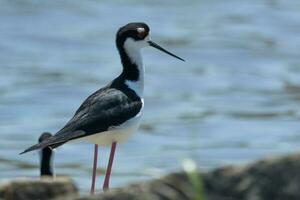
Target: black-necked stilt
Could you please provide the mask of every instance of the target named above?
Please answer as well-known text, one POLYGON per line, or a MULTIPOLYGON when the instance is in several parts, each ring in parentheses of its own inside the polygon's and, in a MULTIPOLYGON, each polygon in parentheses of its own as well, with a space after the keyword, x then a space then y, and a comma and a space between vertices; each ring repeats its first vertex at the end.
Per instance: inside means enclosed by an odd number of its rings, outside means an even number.
POLYGON ((143 97, 144 83, 144 68, 142 63, 142 59, 140 51, 143 47, 151 46, 183 61, 183 59, 169 52, 150 40, 149 34, 150 28, 144 23, 129 23, 118 30, 116 37, 116 45, 120 55, 123 69, 121 74, 106 86, 97 91, 87 98, 79 108, 71 120, 59 131, 53 136, 27 149, 22 153, 46 147, 55 148, 71 140, 84 139, 95 144, 94 151, 94 160, 91 193, 94 193, 97 162, 98 145, 111 145, 111 150, 107 169, 103 186, 104 190, 109 188, 109 181, 116 145, 116 144, 124 141, 138 128, 144 105, 143 97))
MULTIPOLYGON (((40 175, 43 176, 54 176, 53 161, 53 155, 54 153, 52 149, 47 146, 40 150, 40 175)), ((48 132, 43 132, 45 133, 42 133, 38 140, 39 142, 40 143, 46 140, 52 136, 52 134, 48 132)))

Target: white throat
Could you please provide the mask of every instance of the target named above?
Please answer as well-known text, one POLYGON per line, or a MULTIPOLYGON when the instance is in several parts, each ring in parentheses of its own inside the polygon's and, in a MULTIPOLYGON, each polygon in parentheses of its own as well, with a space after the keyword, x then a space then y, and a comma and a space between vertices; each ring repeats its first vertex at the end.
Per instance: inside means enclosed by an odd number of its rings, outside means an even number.
POLYGON ((127 54, 130 58, 132 62, 133 62, 137 65, 139 73, 139 77, 137 81, 126 80, 125 83, 128 87, 134 91, 140 98, 143 98, 144 84, 144 76, 145 70, 143 66, 142 58, 141 53, 141 48, 144 47, 144 41, 136 41, 130 38, 129 38, 125 41, 124 46, 125 50, 127 54))

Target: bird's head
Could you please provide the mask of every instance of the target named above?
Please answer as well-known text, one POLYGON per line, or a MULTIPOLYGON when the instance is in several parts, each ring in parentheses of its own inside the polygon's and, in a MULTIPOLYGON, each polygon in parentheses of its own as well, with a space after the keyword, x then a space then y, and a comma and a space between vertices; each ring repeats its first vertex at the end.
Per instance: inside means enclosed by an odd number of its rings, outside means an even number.
POLYGON ((183 59, 166 50, 157 44, 150 40, 150 29, 148 25, 144 23, 140 22, 136 22, 134 23, 130 23, 120 28, 117 33, 116 38, 116 43, 118 48, 124 48, 128 52, 140 50, 142 48, 149 46, 153 47, 176 58, 181 60, 184 61, 183 59))

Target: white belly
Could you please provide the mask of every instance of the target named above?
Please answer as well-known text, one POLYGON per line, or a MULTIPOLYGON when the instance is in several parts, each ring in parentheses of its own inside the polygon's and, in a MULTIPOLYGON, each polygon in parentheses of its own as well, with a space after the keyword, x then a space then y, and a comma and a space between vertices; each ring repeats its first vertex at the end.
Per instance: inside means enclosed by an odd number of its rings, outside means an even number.
POLYGON ((124 142, 138 129, 140 122, 141 117, 141 113, 138 114, 138 115, 132 118, 119 126, 111 127, 110 127, 108 131, 97 133, 90 136, 84 137, 79 139, 85 140, 94 144, 97 144, 103 146, 111 145, 114 142, 120 143, 124 142))

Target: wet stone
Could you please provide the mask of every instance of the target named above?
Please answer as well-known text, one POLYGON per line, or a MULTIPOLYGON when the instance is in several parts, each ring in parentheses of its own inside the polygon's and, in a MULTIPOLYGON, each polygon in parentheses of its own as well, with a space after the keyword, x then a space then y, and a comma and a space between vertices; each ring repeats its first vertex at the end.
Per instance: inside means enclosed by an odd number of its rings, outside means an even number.
POLYGON ((54 180, 49 178, 35 179, 24 178, 12 180, 8 182, 0 182, 0 199, 11 200, 46 200, 64 196, 69 195, 77 196, 78 192, 76 187, 74 183, 70 179, 66 178, 57 178, 54 180))

